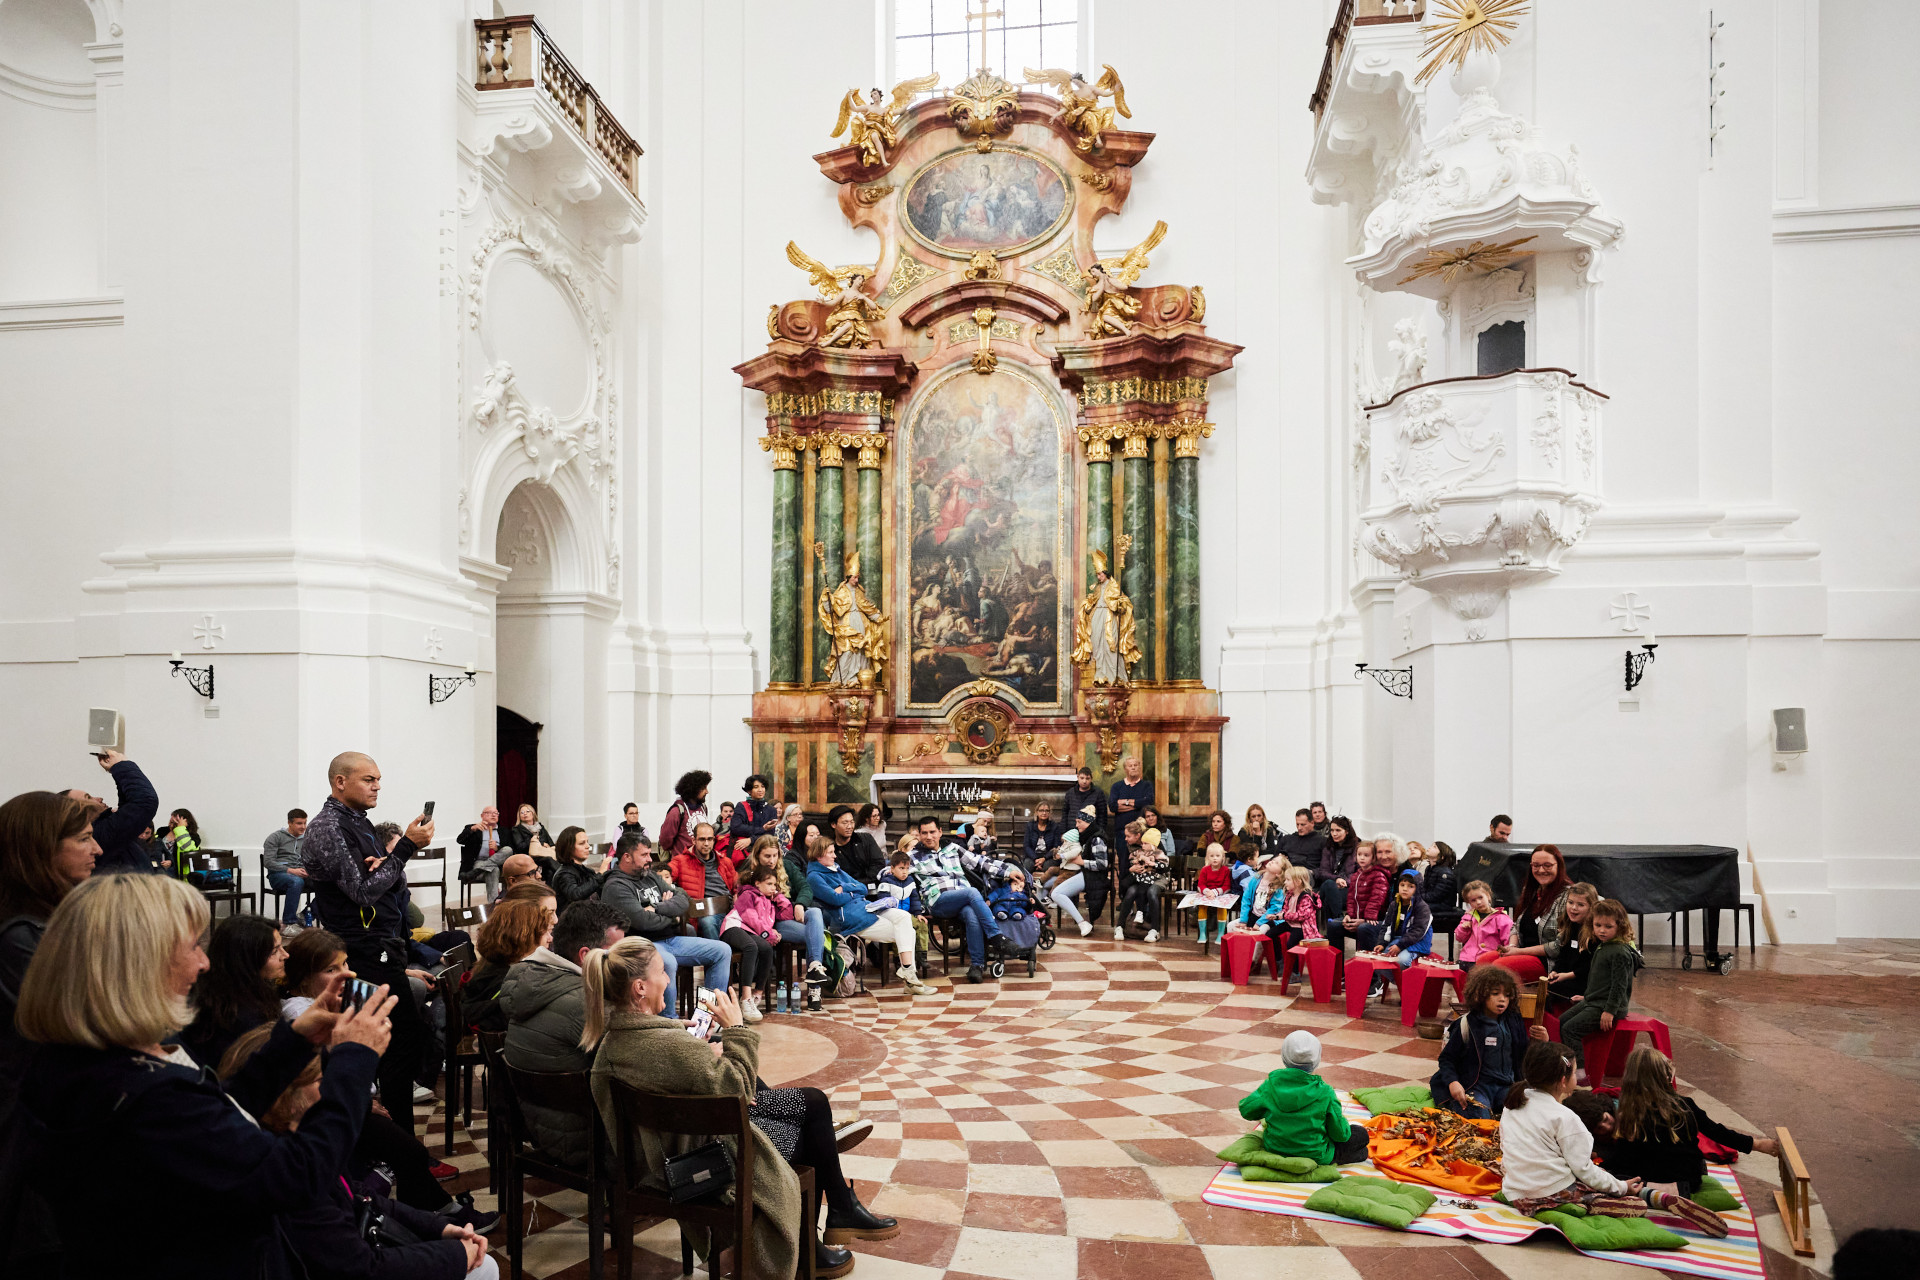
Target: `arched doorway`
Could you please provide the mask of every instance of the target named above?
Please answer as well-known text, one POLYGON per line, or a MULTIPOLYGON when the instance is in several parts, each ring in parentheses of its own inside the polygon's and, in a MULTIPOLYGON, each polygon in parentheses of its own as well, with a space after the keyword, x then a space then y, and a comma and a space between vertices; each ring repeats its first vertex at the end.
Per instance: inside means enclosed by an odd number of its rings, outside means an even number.
POLYGON ((504 706, 497 706, 496 714, 496 805, 501 814, 503 827, 513 822, 521 804, 531 804, 539 808, 538 771, 538 747, 541 725, 504 706))

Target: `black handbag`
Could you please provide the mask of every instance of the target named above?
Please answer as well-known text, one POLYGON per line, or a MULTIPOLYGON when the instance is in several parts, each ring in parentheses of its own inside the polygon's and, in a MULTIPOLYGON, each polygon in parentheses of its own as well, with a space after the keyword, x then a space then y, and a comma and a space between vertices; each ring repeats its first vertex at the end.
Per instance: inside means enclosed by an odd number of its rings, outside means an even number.
POLYGON ((712 1195, 733 1185, 734 1169, 731 1153, 724 1145, 716 1141, 664 1161, 663 1170, 668 1187, 669 1199, 675 1203, 684 1203, 712 1195))
POLYGON ((376 1249, 419 1243, 419 1239, 412 1231, 379 1210, 371 1196, 357 1196, 354 1203, 355 1231, 365 1243, 376 1249))

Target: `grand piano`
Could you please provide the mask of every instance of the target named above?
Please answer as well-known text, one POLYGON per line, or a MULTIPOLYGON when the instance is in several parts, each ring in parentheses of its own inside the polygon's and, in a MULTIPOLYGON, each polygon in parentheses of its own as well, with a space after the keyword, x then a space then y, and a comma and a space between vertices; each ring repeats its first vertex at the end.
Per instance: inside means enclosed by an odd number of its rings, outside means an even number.
MULTIPOLYGON (((1572 881, 1592 883, 1603 896, 1618 900, 1635 916, 1678 913, 1685 923, 1688 911, 1701 910, 1704 916, 1703 941, 1706 966, 1721 973, 1731 956, 1718 953, 1720 911, 1740 908, 1738 852, 1732 847, 1701 845, 1596 845, 1558 844, 1572 881)), ((1460 884, 1482 879, 1492 887, 1495 903, 1511 906, 1518 901, 1535 844, 1475 842, 1460 859, 1456 871, 1460 884)), ((1692 968, 1690 937, 1683 955, 1683 968, 1692 968)))

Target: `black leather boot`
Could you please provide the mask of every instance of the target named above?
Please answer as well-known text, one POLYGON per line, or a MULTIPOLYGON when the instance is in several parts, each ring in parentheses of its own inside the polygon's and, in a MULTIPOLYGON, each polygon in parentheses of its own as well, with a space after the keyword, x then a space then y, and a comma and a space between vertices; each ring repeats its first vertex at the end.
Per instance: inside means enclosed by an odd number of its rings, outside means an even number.
POLYGON ((815 1241, 816 1257, 815 1276, 827 1280, 845 1275, 853 1269, 855 1258, 850 1250, 830 1246, 820 1241, 815 1241))
POLYGON ((900 1228, 897 1219, 875 1215, 854 1198, 851 1209, 843 1213, 829 1209, 823 1238, 827 1244, 839 1244, 848 1240, 881 1240, 891 1238, 899 1234, 900 1228))

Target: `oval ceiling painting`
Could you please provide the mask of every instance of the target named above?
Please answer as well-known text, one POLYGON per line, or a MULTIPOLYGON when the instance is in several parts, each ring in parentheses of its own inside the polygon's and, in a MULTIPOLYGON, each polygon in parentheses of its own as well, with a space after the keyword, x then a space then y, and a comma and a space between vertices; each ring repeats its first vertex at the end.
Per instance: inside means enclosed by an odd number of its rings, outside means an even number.
POLYGON ((903 201, 908 229, 924 245, 947 256, 966 257, 983 249, 1004 257, 1045 241, 1063 224, 1071 209, 1072 190, 1064 174, 1050 162, 1028 151, 997 148, 984 154, 970 148, 940 156, 921 168, 910 180, 903 201))

